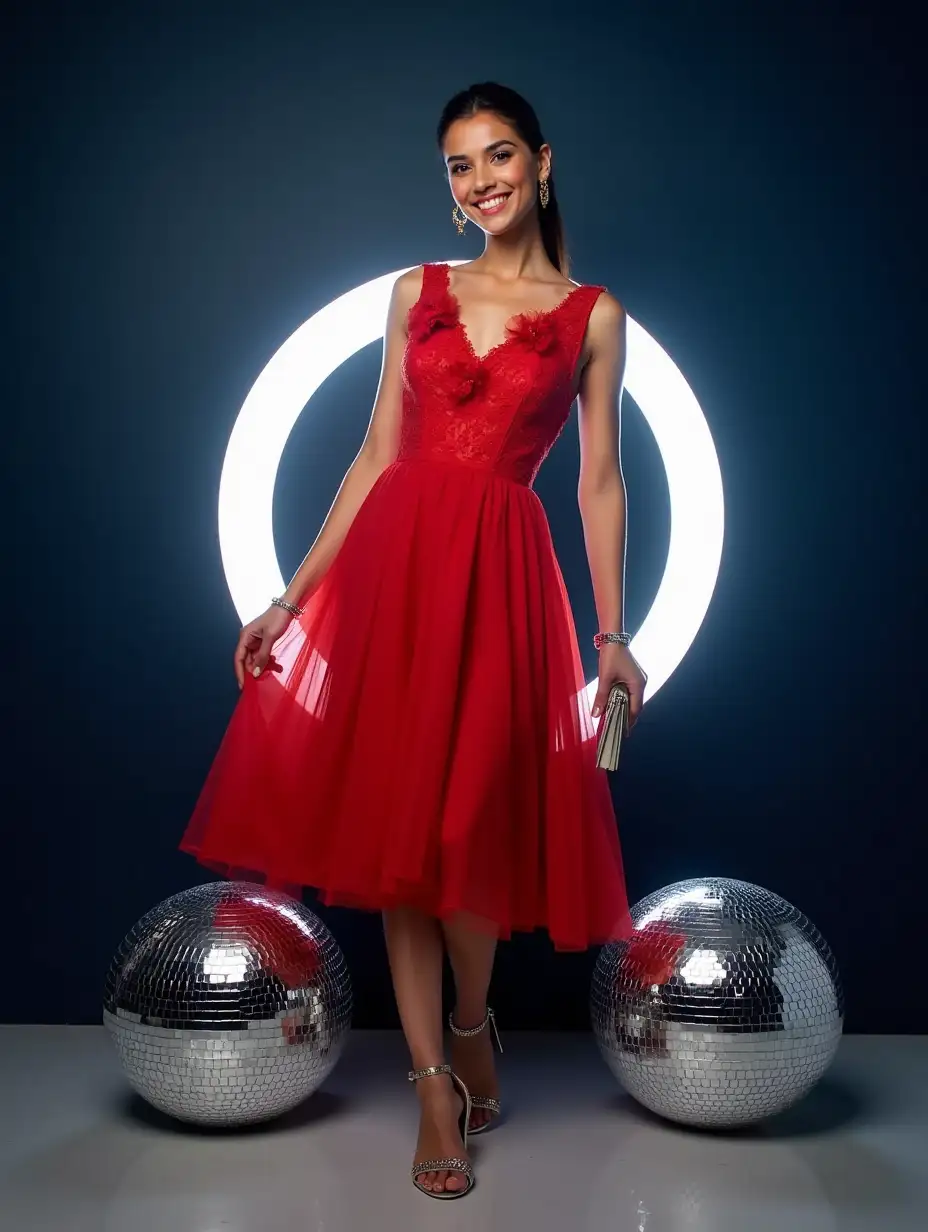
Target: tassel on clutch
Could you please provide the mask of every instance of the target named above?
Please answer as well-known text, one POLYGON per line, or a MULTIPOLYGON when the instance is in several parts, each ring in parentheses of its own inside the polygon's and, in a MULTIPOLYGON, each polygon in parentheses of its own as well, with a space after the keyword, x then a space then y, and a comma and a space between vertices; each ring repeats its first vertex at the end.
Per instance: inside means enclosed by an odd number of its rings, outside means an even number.
POLYGON ((628 728, 629 694, 625 685, 618 682, 611 687, 604 712, 600 720, 597 745, 596 764, 598 768, 614 771, 618 765, 623 735, 627 734, 628 728))

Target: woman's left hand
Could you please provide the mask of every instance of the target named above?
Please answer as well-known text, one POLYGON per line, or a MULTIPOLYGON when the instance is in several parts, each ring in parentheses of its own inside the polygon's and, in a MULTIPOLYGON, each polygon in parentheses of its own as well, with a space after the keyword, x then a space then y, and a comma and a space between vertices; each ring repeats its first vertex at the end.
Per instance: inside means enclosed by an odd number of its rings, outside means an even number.
POLYGON ((629 695, 628 730, 633 727, 641 711, 647 676, 635 659, 628 647, 610 642, 603 645, 599 653, 599 672, 598 687, 591 714, 595 719, 604 711, 610 690, 613 684, 620 682, 626 685, 629 695))

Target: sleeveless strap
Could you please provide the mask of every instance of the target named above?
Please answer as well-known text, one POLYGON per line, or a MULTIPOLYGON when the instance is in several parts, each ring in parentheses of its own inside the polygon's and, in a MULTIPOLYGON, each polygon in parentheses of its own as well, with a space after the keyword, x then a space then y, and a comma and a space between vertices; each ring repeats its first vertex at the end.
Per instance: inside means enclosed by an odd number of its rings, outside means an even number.
POLYGON ((580 357, 589 319, 596 302, 601 294, 608 291, 607 286, 600 284, 582 284, 581 289, 573 295, 572 301, 565 307, 563 324, 567 366, 568 371, 573 375, 580 357))
POLYGON ((448 268, 446 263, 426 262, 423 266, 423 284, 422 289, 423 295, 431 296, 447 288, 448 282, 448 268))

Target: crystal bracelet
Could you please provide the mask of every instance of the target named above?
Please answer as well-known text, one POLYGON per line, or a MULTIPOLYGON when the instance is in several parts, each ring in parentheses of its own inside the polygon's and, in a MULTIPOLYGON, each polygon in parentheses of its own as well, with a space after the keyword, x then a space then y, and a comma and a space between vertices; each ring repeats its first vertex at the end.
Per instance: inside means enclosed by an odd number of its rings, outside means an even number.
POLYGON ((594 635, 593 639, 594 647, 599 651, 604 643, 617 643, 629 647, 631 639, 630 635, 624 632, 599 632, 594 635))
POLYGON ((297 617, 302 616, 304 609, 285 600, 279 597, 273 597, 270 604, 281 607, 297 617))

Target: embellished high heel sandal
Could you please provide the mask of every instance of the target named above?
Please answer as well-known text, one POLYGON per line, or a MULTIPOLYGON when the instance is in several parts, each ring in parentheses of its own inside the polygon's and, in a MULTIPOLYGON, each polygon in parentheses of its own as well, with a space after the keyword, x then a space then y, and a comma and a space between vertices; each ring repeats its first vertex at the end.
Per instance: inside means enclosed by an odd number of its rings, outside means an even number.
MULTIPOLYGON (((493 1010, 488 1006, 485 1018, 478 1026, 471 1028, 461 1028, 456 1025, 453 1019, 453 1012, 448 1014, 448 1023, 453 1034, 466 1037, 477 1035, 486 1028, 488 1023, 492 1026, 492 1033, 499 1054, 503 1052, 493 1010)), ((488 1110, 493 1114, 487 1121, 478 1126, 469 1128, 470 1135, 474 1135, 484 1132, 501 1116, 501 1105, 499 1100, 488 1096, 472 1095, 470 1101, 473 1108, 479 1108, 488 1110)))
MULTIPOLYGON (((458 1198, 469 1192, 475 1183, 472 1166, 468 1160, 458 1157, 430 1159, 414 1165, 411 1170, 411 1175, 415 1188, 433 1198, 446 1199, 458 1198), (417 1183, 416 1177, 424 1173, 443 1171, 441 1170, 463 1173, 467 1183, 461 1188, 450 1190, 444 1189, 436 1191, 426 1189, 417 1183)), ((454 1087, 464 1100, 464 1106, 458 1121, 459 1128, 465 1151, 467 1146, 468 1127, 472 1102, 468 1089, 448 1064, 408 1072, 408 1078, 411 1083, 430 1076, 448 1073, 454 1087)))

